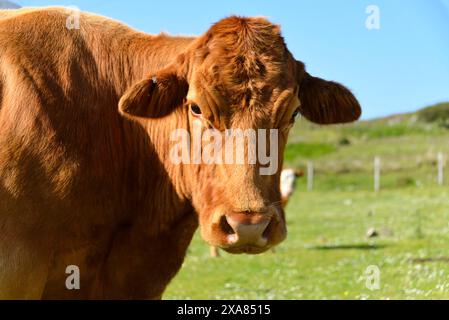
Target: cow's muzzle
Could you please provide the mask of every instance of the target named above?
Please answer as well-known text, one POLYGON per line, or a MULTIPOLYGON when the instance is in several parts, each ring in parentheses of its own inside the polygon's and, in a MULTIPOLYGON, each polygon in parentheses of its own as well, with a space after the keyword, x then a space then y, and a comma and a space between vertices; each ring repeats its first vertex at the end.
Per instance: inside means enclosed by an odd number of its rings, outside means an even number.
POLYGON ((285 237, 286 233, 285 227, 285 223, 276 209, 270 208, 263 212, 235 212, 223 214, 219 220, 219 225, 215 232, 221 233, 222 243, 218 244, 223 249, 231 253, 248 253, 255 254, 263 252, 282 241, 285 237))

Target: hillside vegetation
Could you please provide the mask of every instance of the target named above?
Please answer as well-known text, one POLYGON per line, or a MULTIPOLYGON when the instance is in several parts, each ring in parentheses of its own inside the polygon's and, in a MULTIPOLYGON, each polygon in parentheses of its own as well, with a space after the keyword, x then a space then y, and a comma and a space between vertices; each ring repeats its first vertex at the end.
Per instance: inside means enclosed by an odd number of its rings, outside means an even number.
MULTIPOLYGON (((436 181, 436 164, 438 151, 449 157, 449 103, 444 103, 423 109, 415 113, 404 114, 346 125, 328 126, 318 126, 304 120, 299 121, 293 129, 285 155, 285 166, 305 168, 308 161, 312 161, 316 172, 316 180, 315 187, 319 190, 339 189, 350 190, 368 190, 372 188, 372 177, 374 157, 379 156, 381 160, 381 184, 384 189, 408 186, 413 186, 417 187, 434 185, 436 181)), ((303 180, 302 186, 306 185, 303 180)))

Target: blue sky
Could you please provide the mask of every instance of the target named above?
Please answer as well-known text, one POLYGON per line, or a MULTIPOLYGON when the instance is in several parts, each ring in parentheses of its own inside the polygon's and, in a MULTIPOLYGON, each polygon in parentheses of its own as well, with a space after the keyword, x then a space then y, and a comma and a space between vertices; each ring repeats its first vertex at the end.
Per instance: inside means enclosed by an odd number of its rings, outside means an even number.
POLYGON ((249 15, 262 15, 281 25, 288 47, 298 60, 305 62, 310 73, 331 80, 336 80, 348 86, 360 100, 363 110, 363 118, 367 119, 391 114, 412 111, 431 104, 449 100, 449 0, 289 0, 232 0, 214 1, 210 0, 170 1, 136 0, 120 1, 88 0, 18 0, 14 2, 23 6, 74 5, 85 11, 94 12, 120 20, 133 27, 151 33, 167 32, 174 34, 199 35, 208 29, 212 23, 230 14, 249 15), (377 5, 380 11, 380 30, 369 30, 364 26, 368 15, 365 11, 368 5, 377 5))

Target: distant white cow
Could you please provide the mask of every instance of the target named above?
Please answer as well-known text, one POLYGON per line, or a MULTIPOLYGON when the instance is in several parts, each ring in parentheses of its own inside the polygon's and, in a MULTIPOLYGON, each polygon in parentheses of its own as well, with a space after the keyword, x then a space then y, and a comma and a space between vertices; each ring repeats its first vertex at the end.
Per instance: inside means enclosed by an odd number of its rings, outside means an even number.
POLYGON ((282 203, 282 206, 284 209, 294 191, 296 187, 296 180, 298 177, 302 177, 305 173, 301 170, 300 170, 288 168, 283 170, 282 169, 280 180, 280 187, 282 203))
MULTIPOLYGON (((287 168, 282 170, 280 178, 281 203, 281 204, 284 209, 295 189, 296 187, 296 179, 303 176, 304 172, 302 170, 287 168)), ((219 253, 218 248, 210 245, 210 253, 211 257, 218 257, 219 253)))

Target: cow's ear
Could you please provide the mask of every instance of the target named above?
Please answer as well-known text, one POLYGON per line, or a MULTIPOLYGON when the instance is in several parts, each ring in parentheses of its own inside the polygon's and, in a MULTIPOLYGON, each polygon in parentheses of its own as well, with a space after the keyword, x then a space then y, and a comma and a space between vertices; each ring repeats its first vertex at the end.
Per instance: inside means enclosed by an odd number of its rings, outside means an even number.
POLYGON ((171 113, 177 106, 181 105, 186 97, 188 90, 188 84, 186 80, 175 73, 170 71, 162 71, 139 82, 126 91, 120 100, 119 105, 119 110, 121 114, 127 117, 132 118, 136 117, 141 118, 161 118, 171 113))
POLYGON ((297 178, 305 176, 304 175, 304 171, 299 169, 295 169, 295 175, 297 178))
POLYGON ((300 61, 296 64, 298 68, 299 98, 301 104, 300 111, 303 116, 314 123, 323 124, 330 124, 351 122, 357 120, 361 114, 361 108, 355 96, 345 87, 339 83, 328 81, 310 75, 304 70, 304 66, 300 61))

